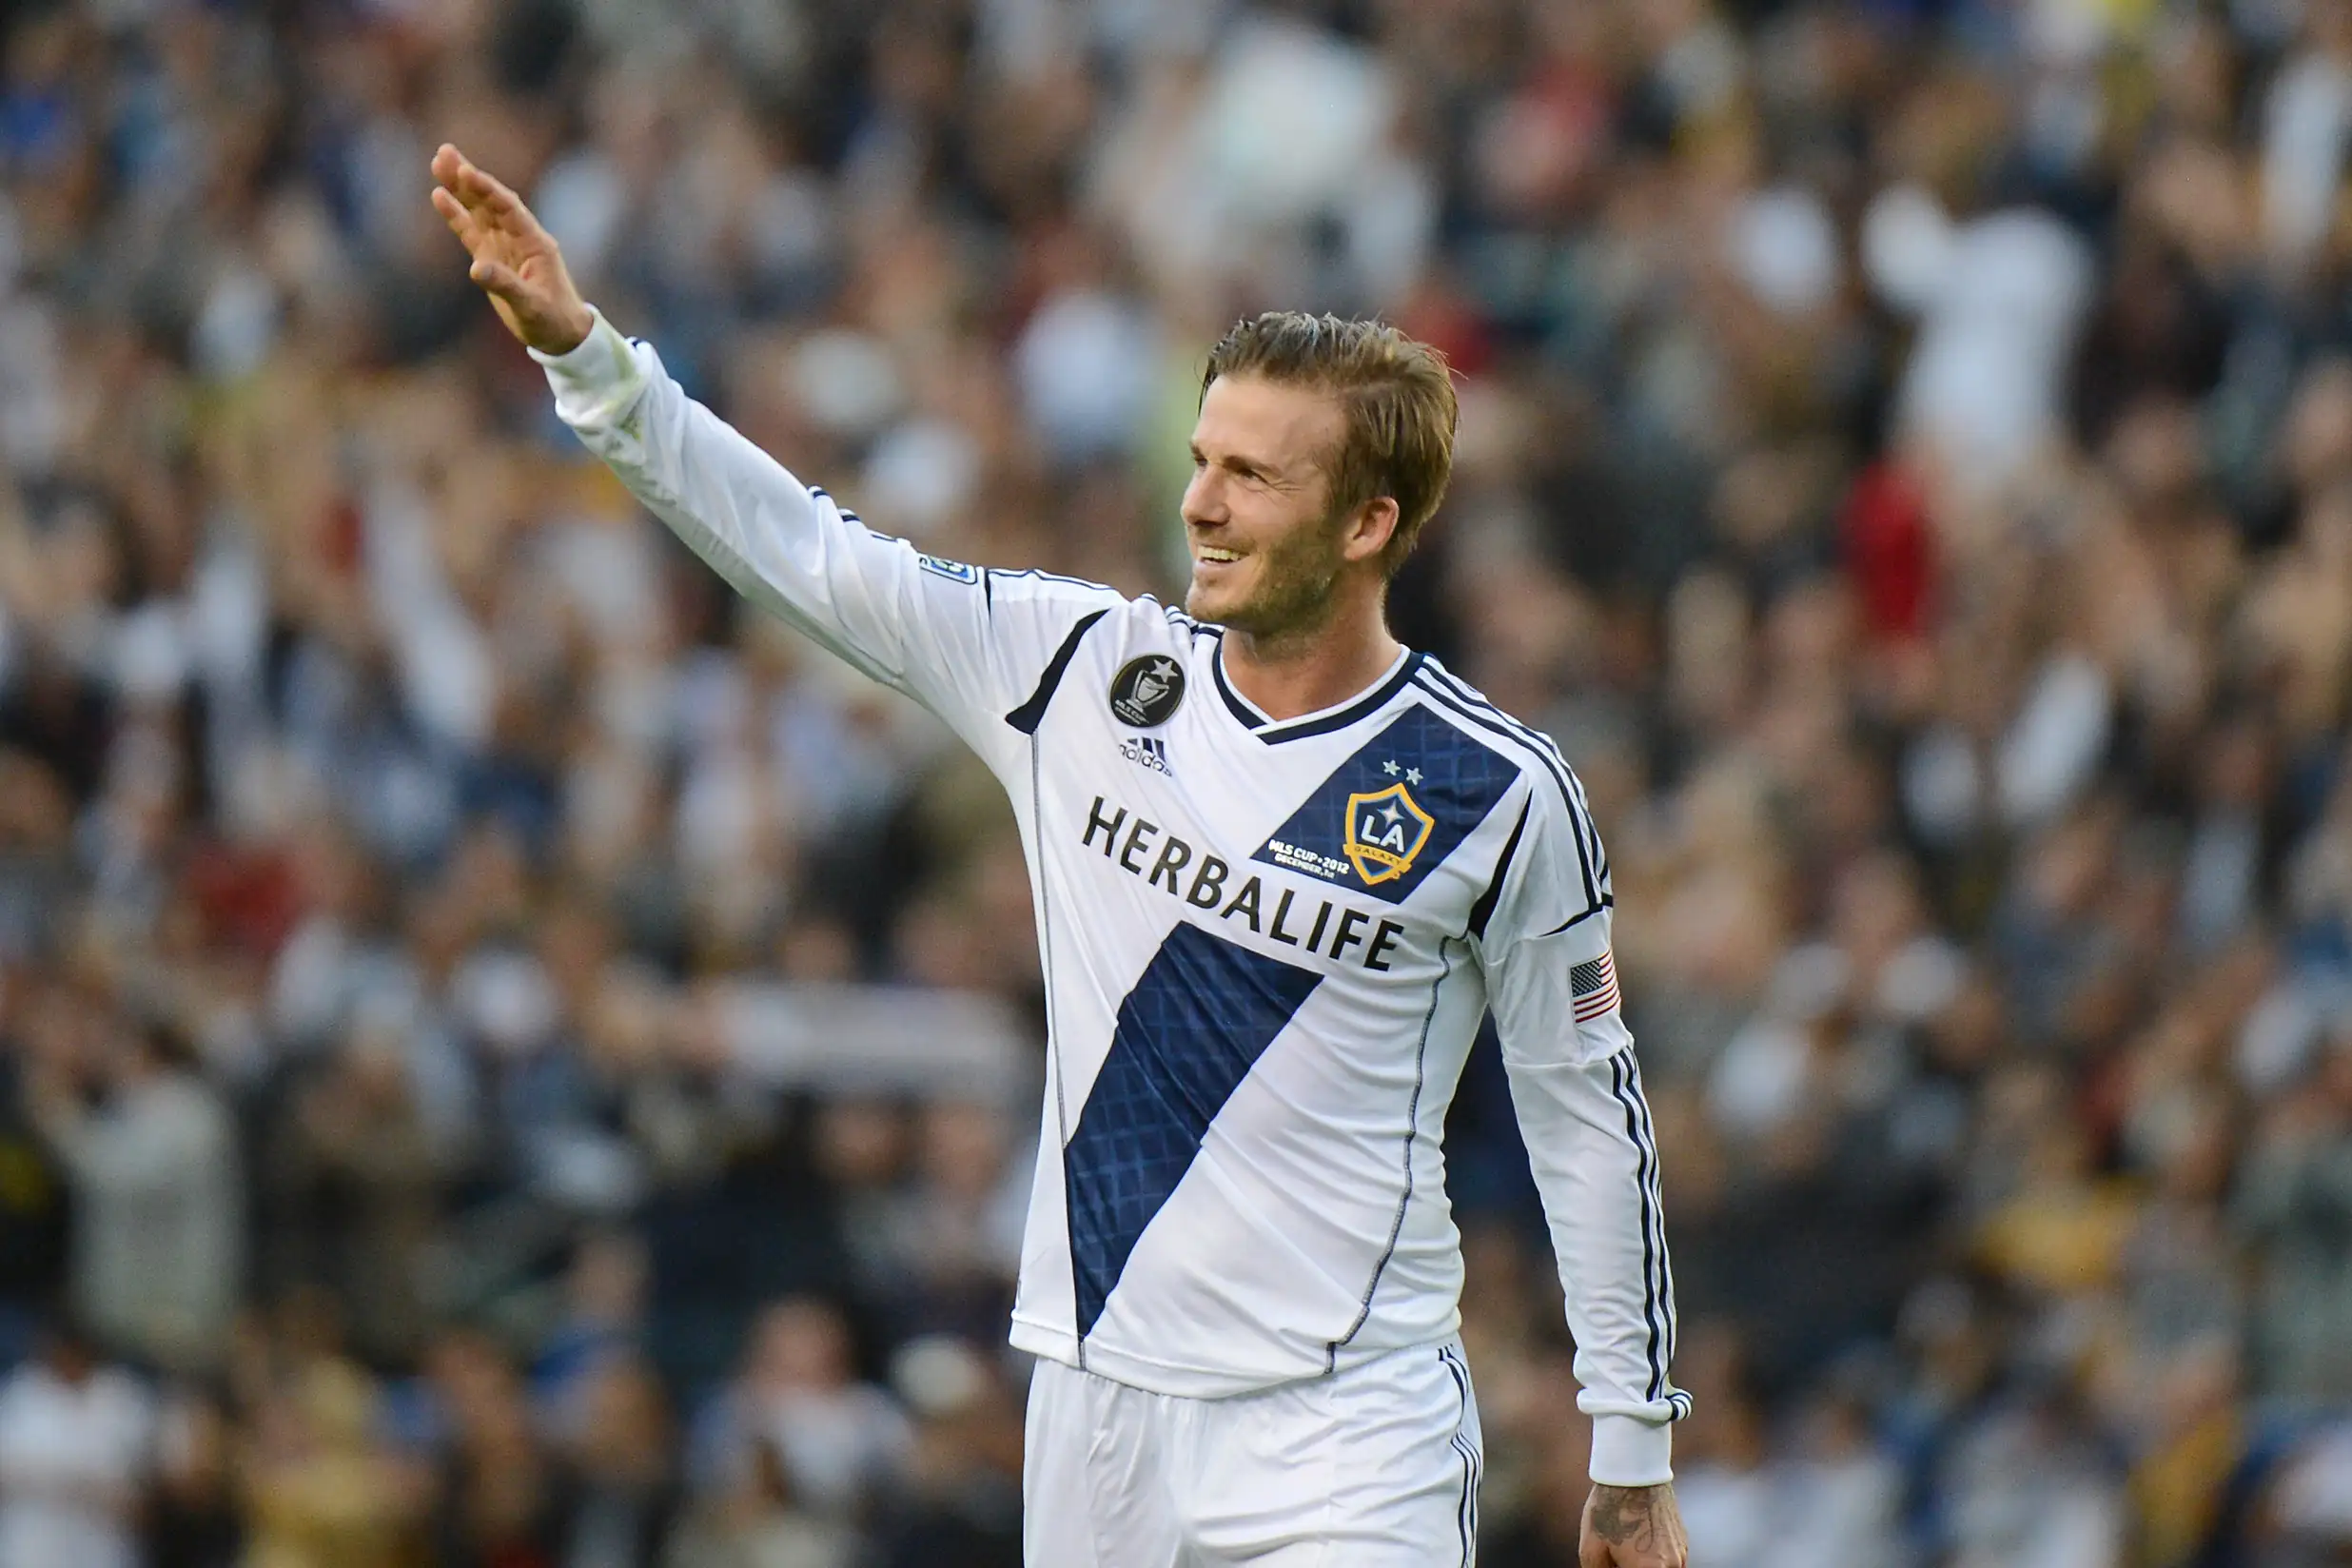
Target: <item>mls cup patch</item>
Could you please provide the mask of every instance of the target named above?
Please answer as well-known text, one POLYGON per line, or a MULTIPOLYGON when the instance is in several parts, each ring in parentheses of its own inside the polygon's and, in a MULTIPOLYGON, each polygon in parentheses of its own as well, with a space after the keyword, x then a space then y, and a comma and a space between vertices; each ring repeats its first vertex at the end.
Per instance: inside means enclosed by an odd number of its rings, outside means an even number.
POLYGON ((1108 702, 1115 718, 1137 728, 1149 728, 1165 723, 1178 709, 1184 697, 1186 677, 1183 666, 1174 657, 1162 654, 1151 654, 1130 660, 1119 670, 1110 686, 1108 702))

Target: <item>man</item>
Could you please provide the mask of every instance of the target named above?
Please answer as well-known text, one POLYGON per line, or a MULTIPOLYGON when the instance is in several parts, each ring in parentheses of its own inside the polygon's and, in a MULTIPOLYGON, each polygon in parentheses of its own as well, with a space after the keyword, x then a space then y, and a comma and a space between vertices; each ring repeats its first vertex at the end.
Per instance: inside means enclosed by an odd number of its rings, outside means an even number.
POLYGON ((140 1562, 136 1520, 152 1457, 156 1415, 146 1386, 122 1368, 103 1365, 76 1329, 60 1321, 46 1334, 38 1354, 0 1381, 0 1568, 134 1568, 140 1562))
POLYGON ((1385 584, 1444 492, 1457 413, 1450 379, 1435 353, 1381 325, 1278 313, 1240 323, 1210 356, 1183 510, 1194 564, 1185 613, 1067 578, 939 561, 875 534, 682 394, 650 348, 623 338, 578 296, 551 240, 514 193, 444 145, 433 197, 502 321, 546 368, 561 416, 641 500, 748 598, 936 713, 985 758, 1011 794, 1031 871, 1049 1009, 1049 1086, 1011 1340, 1039 1357, 1028 1421, 1026 1557, 1043 1568, 1157 1568, 1219 1563, 1415 1568, 1473 1559, 1480 1439, 1456 1334, 1462 1263, 1441 1180, 1443 1115, 1482 1014, 1494 1010, 1561 1267, 1593 1441, 1583 1568, 1682 1568, 1686 1548, 1671 1488, 1669 1423, 1688 1407, 1666 1375, 1676 1332, 1649 1117, 1609 955, 1609 871, 1576 781, 1551 745, 1386 631, 1385 584))
POLYGON ((29 1086, 33 1118, 59 1156, 69 1180, 73 1213, 73 1303, 93 1335, 109 1348, 180 1372, 215 1367, 226 1350, 245 1255, 245 1195, 233 1113, 221 1095, 198 1070, 186 1043, 168 1030, 112 1015, 100 1015, 95 1083, 50 1062, 36 1071, 29 1086))

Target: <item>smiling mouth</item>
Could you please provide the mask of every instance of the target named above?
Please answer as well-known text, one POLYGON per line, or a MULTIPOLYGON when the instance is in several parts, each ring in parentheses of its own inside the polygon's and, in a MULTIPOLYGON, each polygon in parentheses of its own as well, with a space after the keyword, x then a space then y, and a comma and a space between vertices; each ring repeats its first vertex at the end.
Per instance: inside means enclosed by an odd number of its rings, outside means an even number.
POLYGON ((1204 546, 1197 549, 1196 558, 1200 562, 1222 564, 1237 562, 1243 558, 1239 552, 1204 546))

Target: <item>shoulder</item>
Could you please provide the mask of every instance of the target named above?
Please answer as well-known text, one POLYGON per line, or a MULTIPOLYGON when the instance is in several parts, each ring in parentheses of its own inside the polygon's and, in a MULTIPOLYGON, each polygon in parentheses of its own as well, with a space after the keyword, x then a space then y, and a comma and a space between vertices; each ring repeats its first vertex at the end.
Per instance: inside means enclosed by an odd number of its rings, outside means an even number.
POLYGON ((1165 624, 1179 641, 1188 644, 1205 642, 1211 645, 1225 634, 1221 626, 1198 620, 1178 606, 1163 604, 1153 596, 1145 596, 1133 602, 1155 619, 1165 624))
POLYGON ((1131 598, 1109 584, 1033 568, 1012 569, 974 566, 917 553, 918 563, 926 570, 978 589, 992 610, 1027 609, 1032 612, 1082 615, 1117 622, 1127 640, 1156 638, 1180 649, 1221 636, 1221 629, 1199 621, 1176 606, 1165 604, 1149 594, 1131 598))
POLYGON ((980 588, 991 604, 1071 605, 1088 609, 1107 609, 1133 603, 1108 584, 1035 569, 1011 569, 971 566, 929 556, 918 556, 923 567, 980 588))
POLYGON ((1166 653, 1187 659, 1196 649, 1213 649, 1223 629, 1198 620, 1176 606, 1168 605, 1149 594, 1129 598, 1105 584, 1086 584, 1092 593, 1080 593, 1075 586, 1077 579, 1050 579, 1048 590, 1076 595, 1072 601, 1088 612, 1102 611, 1099 640, 1104 646, 1129 653, 1166 653))
POLYGON ((1581 784, 1556 744, 1541 732, 1508 714, 1429 657, 1416 674, 1415 684, 1422 701, 1488 749, 1515 764, 1526 788, 1503 803, 1514 823, 1497 872, 1498 892, 1504 877, 1531 892, 1532 903, 1517 906, 1538 931, 1564 930, 1613 905, 1608 857, 1592 819, 1581 784))
POLYGON ((1196 647, 1213 647, 1223 634, 1222 628, 1194 618, 1178 606, 1164 603, 1154 596, 1145 595, 1123 603, 1130 639, 1164 644, 1171 651, 1185 652, 1196 647))
POLYGON ((1123 697, 1171 710, 1180 699, 1191 648, 1202 635, 1198 623, 1147 596, 1130 599, 1110 586, 1039 571, 982 571, 978 586, 987 598, 989 618, 1001 638, 1028 649, 1043 667, 1030 697, 1005 716, 1014 728, 1034 735, 1054 694, 1071 676, 1108 682, 1114 705, 1123 697))
POLYGON ((1530 818, 1561 817, 1573 821, 1580 832, 1590 832, 1582 786, 1561 751, 1545 733, 1502 710, 1473 686, 1446 669, 1434 656, 1423 656, 1412 680, 1421 701, 1469 739, 1501 755, 1519 771, 1529 786, 1530 818))
POLYGON ((1148 644, 1181 652, 1204 642, 1213 643, 1220 631, 1148 595, 1130 598, 1111 585, 1034 569, 976 568, 922 556, 923 567, 969 582, 981 594, 991 615, 1011 615, 1070 623, 1084 617, 1089 628, 1101 621, 1107 632, 1115 630, 1122 644, 1148 644))

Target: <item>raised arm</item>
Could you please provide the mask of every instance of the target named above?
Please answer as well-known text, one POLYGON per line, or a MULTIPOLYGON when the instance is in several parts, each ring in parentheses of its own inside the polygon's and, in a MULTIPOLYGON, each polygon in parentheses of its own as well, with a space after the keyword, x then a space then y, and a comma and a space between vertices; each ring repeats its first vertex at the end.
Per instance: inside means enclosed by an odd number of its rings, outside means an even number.
POLYGON ((1580 1542, 1579 1568, 1685 1568, 1687 1549, 1671 1485, 1671 1424, 1690 1407, 1669 1377, 1676 1329, 1672 1277, 1658 1196, 1658 1157, 1630 1032, 1622 1023, 1610 941, 1612 911, 1605 860, 1567 771, 1539 775, 1497 877, 1497 897, 1475 931, 1517 1111, 1553 1239, 1574 1336, 1580 1407, 1593 1419, 1592 1481, 1580 1542))
POLYGON ((869 675, 931 707, 994 764, 1008 761, 1019 736, 1007 723, 1079 621, 1122 602, 1111 590, 1028 574, 1009 578, 921 555, 905 542, 876 535, 820 488, 809 486, 682 390, 649 345, 625 338, 582 299, 555 243, 516 193, 445 145, 434 158, 434 205, 473 258, 469 276, 487 293, 501 321, 545 368, 562 418, 644 504, 744 596, 869 675))

